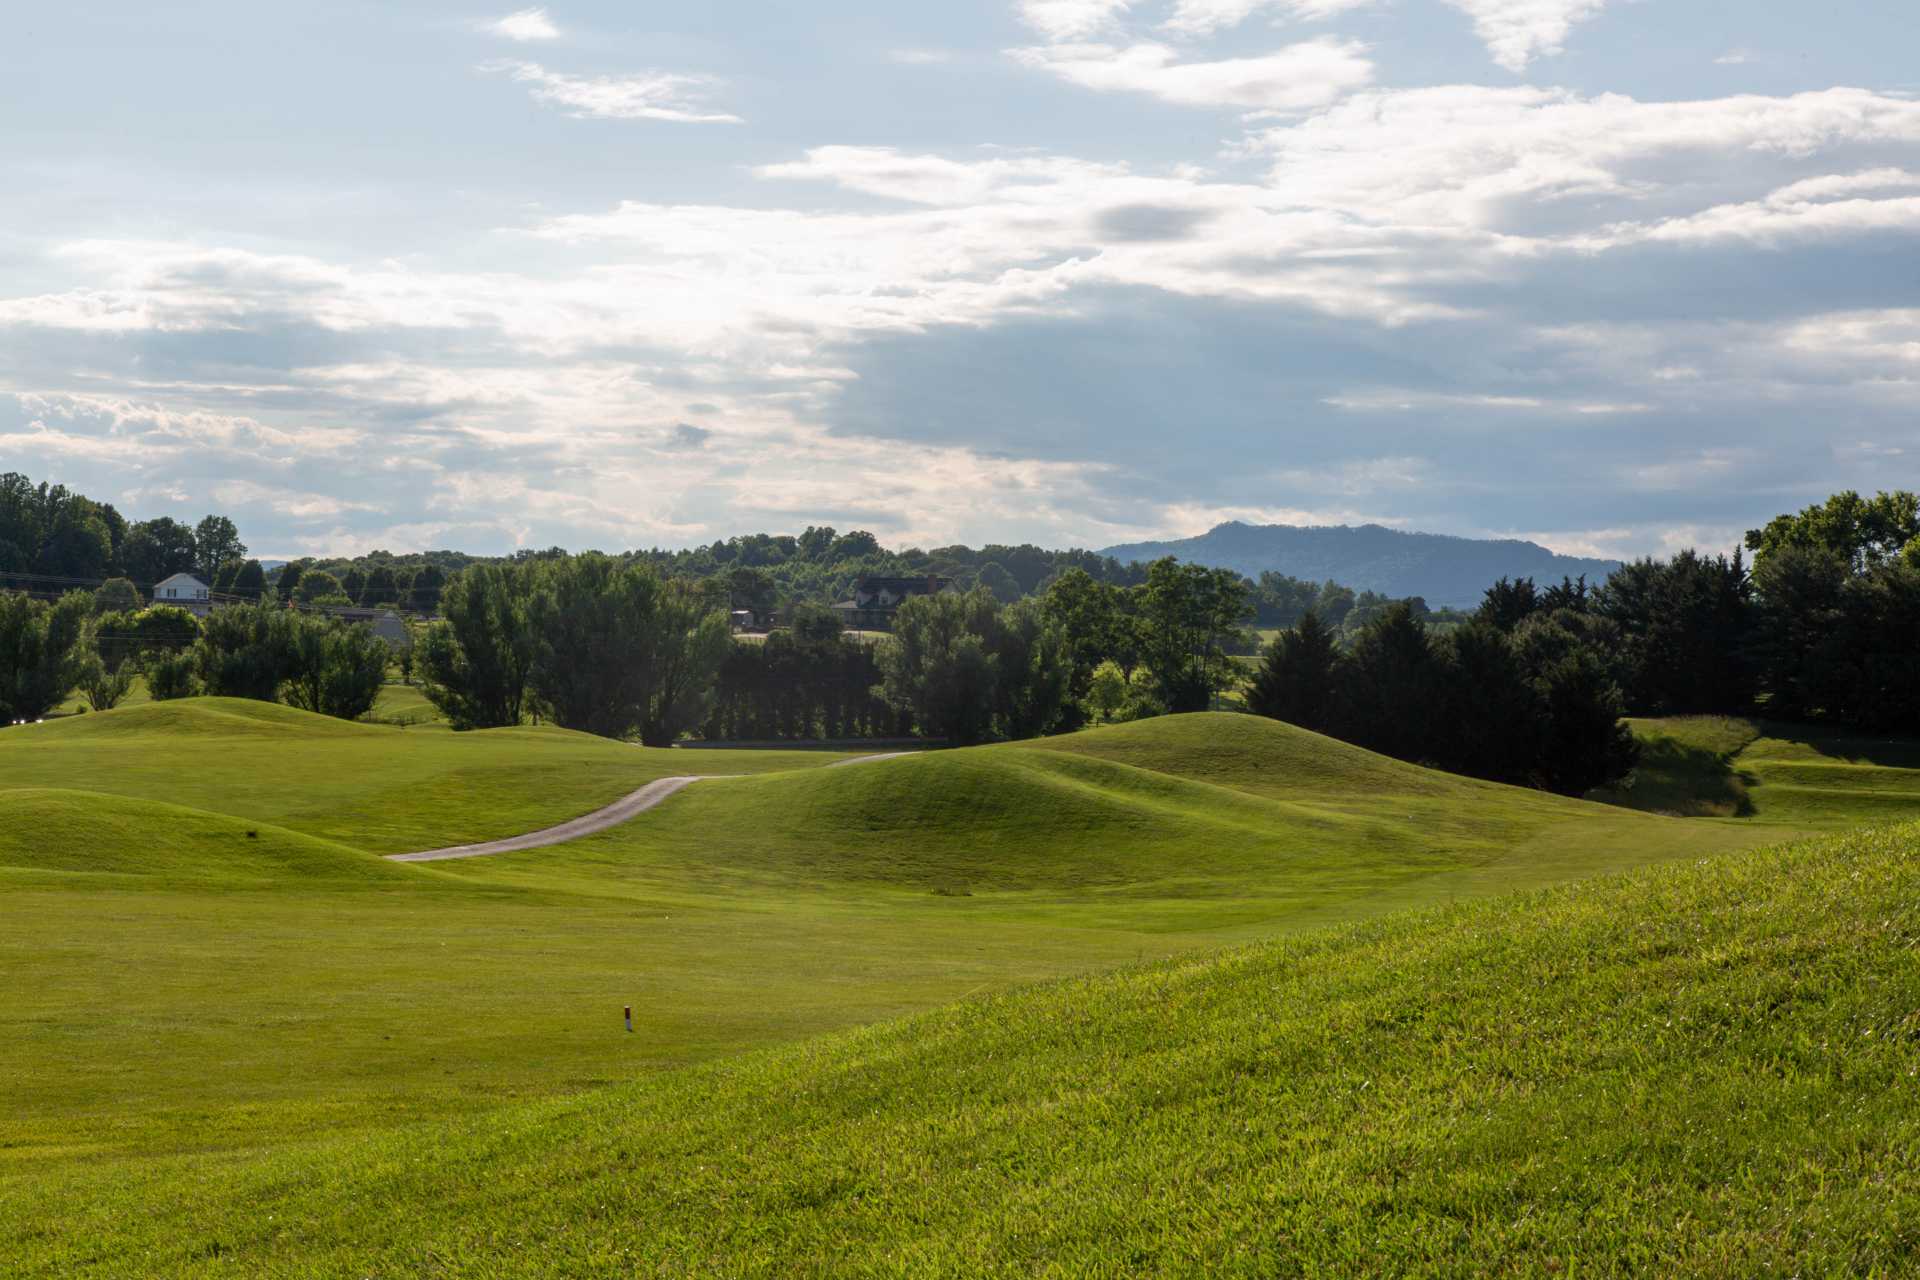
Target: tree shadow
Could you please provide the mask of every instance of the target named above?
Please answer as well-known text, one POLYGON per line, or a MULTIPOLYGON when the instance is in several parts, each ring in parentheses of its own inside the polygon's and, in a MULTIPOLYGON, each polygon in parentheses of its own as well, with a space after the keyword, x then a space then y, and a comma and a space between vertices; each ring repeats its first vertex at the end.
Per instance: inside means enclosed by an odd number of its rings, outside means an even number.
POLYGON ((1652 813, 1682 817, 1750 817, 1756 812, 1747 788, 1757 783, 1756 775, 1735 768, 1729 755, 1669 737, 1642 742, 1642 758, 1631 777, 1619 786, 1595 791, 1589 799, 1652 813))

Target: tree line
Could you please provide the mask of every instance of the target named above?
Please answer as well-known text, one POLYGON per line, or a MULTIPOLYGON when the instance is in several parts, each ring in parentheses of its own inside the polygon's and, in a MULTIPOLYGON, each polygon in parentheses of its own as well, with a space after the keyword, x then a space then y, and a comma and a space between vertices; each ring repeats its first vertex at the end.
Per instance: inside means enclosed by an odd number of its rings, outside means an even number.
POLYGON ((266 603, 228 605, 202 618, 173 605, 114 610, 118 594, 104 587, 94 592, 70 591, 51 602, 17 591, 0 591, 0 724, 43 719, 78 691, 93 711, 111 710, 127 696, 137 675, 145 678, 150 698, 160 701, 203 694, 285 702, 298 708, 347 719, 357 719, 373 709, 394 654, 368 627, 266 603))
POLYGON ((1648 558, 1627 564, 1597 587, 1578 579, 1542 589, 1530 580, 1500 580, 1466 624, 1440 635, 1418 626, 1403 605, 1365 627, 1344 647, 1311 609, 1269 647, 1247 697, 1249 708, 1390 754, 1471 775, 1578 794, 1626 776, 1636 753, 1619 717, 1713 713, 1829 723, 1874 732, 1920 733, 1920 499, 1908 492, 1881 493, 1870 499, 1848 491, 1752 531, 1731 557, 1686 550, 1666 561, 1648 558))
POLYGON ((193 526, 165 517, 129 523, 111 504, 94 501, 61 485, 42 482, 36 486, 25 474, 0 473, 0 588, 56 596, 64 586, 119 577, 149 587, 177 573, 193 573, 211 585, 224 566, 232 565, 235 573, 246 563, 247 550, 231 518, 210 514, 193 526))

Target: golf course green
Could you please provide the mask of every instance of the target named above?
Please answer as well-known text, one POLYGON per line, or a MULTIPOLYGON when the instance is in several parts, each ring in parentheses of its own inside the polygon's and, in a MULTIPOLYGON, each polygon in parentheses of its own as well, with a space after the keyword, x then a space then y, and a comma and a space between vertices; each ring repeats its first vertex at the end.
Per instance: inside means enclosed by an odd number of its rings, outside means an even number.
MULTIPOLYGON (((841 1247, 933 1272, 1081 1270, 1110 1232, 1134 1241, 1136 1269, 1225 1268, 1266 1274, 1281 1240, 1313 1240, 1336 1270, 1386 1205, 1413 1204, 1453 1225, 1431 1237, 1396 1215, 1393 1247, 1469 1262, 1484 1247, 1533 1270, 1545 1243, 1585 1237, 1492 1214, 1629 1145, 1625 1125, 1697 1076, 1722 1089, 1774 1036, 1820 1035, 1836 1012, 1805 1007, 1755 1040, 1685 1041, 1686 1060, 1636 1057, 1643 1013, 1716 999, 1699 979, 1790 985, 1794 929, 1858 931, 1868 915, 1913 924, 1912 829, 1756 854, 1847 809, 1870 766, 1893 795, 1910 782, 1889 755, 1854 764, 1788 738, 1758 738, 1776 766, 1746 818, 1675 818, 1437 774, 1256 716, 1180 715, 1054 738, 829 767, 831 752, 654 751, 544 727, 456 734, 434 725, 347 724, 264 703, 190 698, 0 730, 0 1071, 12 1101, 0 1122, 0 1247, 24 1275, 830 1272, 841 1247), (453 862, 400 864, 380 855, 519 834, 580 815, 659 777, 714 775, 625 824, 566 844, 453 862), (1525 1125, 1552 1115, 1571 1144, 1511 1170, 1525 1125), (1880 886, 1821 907, 1806 867, 1880 886), (1741 902, 1761 902, 1772 945, 1743 938, 1741 902)), ((1694 1225, 1666 1234, 1628 1220, 1656 1189, 1624 1179, 1596 1199, 1595 1248, 1700 1247, 1730 1264, 1769 1255, 1732 1203, 1697 1187, 1674 1201, 1694 1225)), ((1774 1160, 1793 1163, 1795 1108, 1841 1097, 1799 1067, 1770 1096, 1774 1160)), ((1839 1009, 1900 1002, 1869 951, 1819 979, 1839 1009)))

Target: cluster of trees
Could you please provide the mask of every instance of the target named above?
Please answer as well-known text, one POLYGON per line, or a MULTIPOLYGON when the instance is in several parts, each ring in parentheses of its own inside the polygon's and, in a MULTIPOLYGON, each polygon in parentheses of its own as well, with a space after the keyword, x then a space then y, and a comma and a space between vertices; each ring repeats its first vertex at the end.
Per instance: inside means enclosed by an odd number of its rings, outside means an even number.
POLYGON ((746 535, 683 551, 652 550, 641 556, 673 576, 726 583, 733 607, 765 613, 775 608, 808 603, 828 605, 846 597, 854 581, 862 576, 944 577, 962 594, 982 586, 1002 604, 1033 595, 1063 573, 1076 569, 1104 582, 1125 586, 1142 582, 1145 569, 1082 550, 1052 551, 1028 544, 1013 546, 991 544, 977 549, 959 545, 936 548, 889 551, 869 531, 840 532, 830 527, 810 527, 800 535, 746 535))
POLYGON ((1166 559, 1149 566, 1135 587, 1103 582, 1076 568, 1059 575, 1040 597, 1004 603, 985 588, 908 599, 895 616, 893 634, 878 650, 882 697, 927 735, 961 743, 1065 731, 1093 722, 1203 709, 1238 680, 1232 654, 1244 645, 1244 624, 1252 615, 1246 582, 1236 574, 1166 559))
POLYGON ((1780 720, 1829 722, 1874 731, 1920 732, 1920 499, 1908 492, 1881 493, 1870 499, 1847 491, 1747 534, 1746 547, 1754 559, 1683 552, 1670 560, 1630 562, 1596 589, 1577 582, 1538 592, 1531 582, 1497 584, 1482 610, 1507 625, 1538 612, 1577 614, 1611 658, 1629 712, 1645 715, 1762 713, 1780 720))
POLYGON ((205 693, 285 702, 304 709, 353 720, 373 709, 392 653, 368 628, 266 604, 228 606, 202 620, 180 608, 163 605, 115 611, 103 608, 117 602, 117 594, 105 587, 93 593, 72 590, 51 603, 20 592, 0 592, 0 723, 41 719, 79 689, 93 710, 109 710, 125 697, 136 673, 144 675, 155 701, 205 693))
POLYGON ((1616 671, 1580 613, 1540 610, 1504 627, 1486 610, 1465 625, 1438 632, 1426 627, 1401 603, 1362 627, 1345 648, 1312 611, 1272 642, 1247 692, 1248 709, 1403 759, 1471 776, 1577 795, 1626 777, 1637 761, 1637 745, 1621 719, 1624 707, 1616 671))
POLYGON ((876 692, 882 678, 874 643, 844 634, 838 616, 819 606, 797 607, 787 628, 772 632, 762 641, 737 639, 719 669, 713 706, 700 731, 704 737, 717 740, 792 740, 902 736, 911 731, 912 723, 876 692))
POLYGON ((1339 633, 1357 633, 1397 604, 1404 604, 1412 614, 1430 627, 1456 625, 1466 621, 1465 615, 1448 610, 1433 611, 1422 597, 1396 599, 1374 591, 1357 591, 1331 580, 1319 583, 1267 570, 1252 584, 1251 595, 1257 625, 1264 628, 1292 628, 1310 611, 1324 625, 1339 633))
POLYGON ((32 482, 27 476, 11 472, 0 475, 0 587, 34 591, 51 584, 93 582, 120 576, 146 588, 178 572, 192 572, 211 584, 226 565, 241 568, 247 552, 231 519, 211 514, 192 526, 165 517, 130 523, 110 504, 97 502, 60 485, 32 482))
POLYGON ((436 614, 450 572, 437 560, 420 557, 394 557, 385 552, 374 552, 364 557, 329 568, 313 560, 298 560, 282 566, 272 581, 275 594, 284 602, 321 606, 389 607, 424 614, 436 614))
POLYGON ((1684 551, 1670 559, 1629 562, 1598 587, 1573 579, 1543 589, 1528 579, 1495 583, 1469 623, 1450 629, 1427 629, 1402 605, 1362 627, 1345 646, 1311 610, 1270 647, 1247 700, 1251 708, 1400 757, 1478 776, 1578 794, 1626 775, 1634 757, 1621 715, 1762 714, 1781 720, 1831 722, 1870 731, 1920 733, 1920 497, 1905 491, 1866 497, 1847 491, 1747 534, 1745 548, 1754 558, 1684 551))
POLYGON ((697 584, 665 578, 648 565, 590 553, 578 556, 473 565, 449 584, 442 595, 441 619, 422 633, 416 663, 426 695, 458 729, 517 725, 528 712, 546 715, 561 726, 617 738, 636 735, 647 745, 666 746, 708 716, 717 676, 732 644, 724 607, 697 584))

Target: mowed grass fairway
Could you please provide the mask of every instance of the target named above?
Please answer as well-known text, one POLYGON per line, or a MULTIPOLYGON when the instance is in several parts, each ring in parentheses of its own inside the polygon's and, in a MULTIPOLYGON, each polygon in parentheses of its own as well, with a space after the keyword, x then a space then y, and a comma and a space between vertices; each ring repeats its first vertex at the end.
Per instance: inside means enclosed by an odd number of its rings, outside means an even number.
POLYGON ((1849 835, 1320 931, 1211 956, 960 1002, 934 1013, 558 1100, 507 1106, 466 1120, 223 1156, 81 1163, 0 1188, 21 1275, 505 1275, 524 1276, 933 1274, 1909 1275, 1920 1265, 1920 826, 1849 835))
MULTIPOLYGON (((557 1118, 616 1104, 629 1137, 724 1076, 667 1071, 972 999, 974 1011, 754 1060, 778 1085, 709 1104, 773 1125, 798 1066, 977 1016, 1010 987, 1212 951, 1406 908, 1443 907, 1621 870, 1730 854, 1719 866, 1743 875, 1740 853, 1780 832, 1753 822, 1692 822, 1439 775, 1274 722, 1238 715, 1188 715, 1021 743, 822 770, 830 753, 648 751, 548 728, 455 735, 443 729, 343 724, 276 706, 207 699, 144 706, 0 732, 0 1205, 59 1204, 19 1222, 18 1246, 53 1273, 259 1269, 228 1254, 248 1213, 219 1202, 260 1177, 300 1181, 335 1159, 371 1170, 464 1140, 498 1150, 502 1185, 541 1199, 516 1135, 557 1118), (699 784, 634 822, 561 847, 449 863, 396 865, 376 855, 534 830, 589 810, 659 776, 752 774, 699 784), (156 1213, 184 1233, 176 1248, 132 1220, 156 1213)), ((296 1213, 284 1229, 356 1237, 379 1213, 337 1168, 311 1188, 325 1229, 296 1213)), ((734 1141, 718 1131, 657 1130, 658 1163, 641 1180, 665 1194, 728 1166, 674 1168, 685 1143, 734 1141)), ((747 1218, 686 1234, 690 1270, 781 1269, 779 1255, 732 1252, 714 1230, 751 1229, 747 1218)), ((437 1231, 447 1271, 485 1270, 479 1241, 513 1226, 503 1217, 466 1238, 431 1209, 414 1207, 424 1241, 437 1231)), ((1046 1019, 1064 1015, 1045 993, 1023 1023, 1048 1071, 1046 1019)), ((942 1124, 971 1094, 922 1094, 920 1122, 942 1124)))

